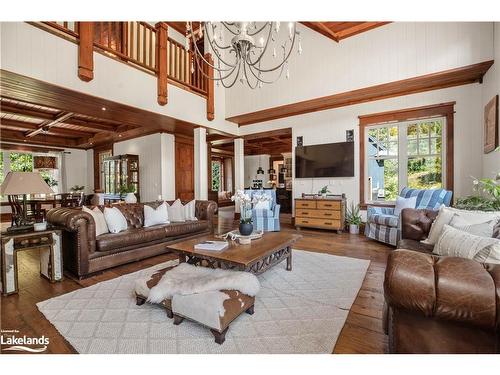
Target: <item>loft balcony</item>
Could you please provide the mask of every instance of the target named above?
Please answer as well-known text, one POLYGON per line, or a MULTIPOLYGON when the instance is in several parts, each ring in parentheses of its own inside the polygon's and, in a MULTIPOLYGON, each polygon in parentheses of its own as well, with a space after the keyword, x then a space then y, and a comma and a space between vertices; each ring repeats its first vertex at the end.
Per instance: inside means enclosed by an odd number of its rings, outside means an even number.
MULTIPOLYGON (((93 80, 93 52, 99 53, 140 70, 158 78, 158 101, 159 105, 165 105, 168 100, 167 84, 171 84, 197 95, 204 97, 207 101, 207 119, 212 121, 214 114, 213 81, 205 78, 211 74, 210 69, 206 64, 197 64, 192 49, 186 50, 184 45, 168 35, 169 27, 166 22, 159 22, 154 26, 149 23, 141 21, 123 22, 82 22, 48 21, 44 22, 28 22, 32 25, 79 45, 79 67, 78 76, 85 81, 93 80)), ((173 28, 179 30, 179 23, 172 23, 173 28)), ((207 61, 211 60, 210 54, 206 54, 207 61)))

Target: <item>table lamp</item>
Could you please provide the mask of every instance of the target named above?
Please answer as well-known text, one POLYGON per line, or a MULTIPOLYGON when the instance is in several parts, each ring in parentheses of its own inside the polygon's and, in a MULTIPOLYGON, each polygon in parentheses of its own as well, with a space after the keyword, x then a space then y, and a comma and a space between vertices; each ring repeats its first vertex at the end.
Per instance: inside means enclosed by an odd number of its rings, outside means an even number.
MULTIPOLYGON (((49 194, 53 193, 52 189, 46 183, 38 172, 11 172, 8 173, 0 187, 0 195, 23 195, 23 204, 21 217, 16 219, 16 229, 29 229, 33 223, 27 218, 26 199, 26 194, 49 194)), ((15 230, 12 227, 8 229, 15 230)))

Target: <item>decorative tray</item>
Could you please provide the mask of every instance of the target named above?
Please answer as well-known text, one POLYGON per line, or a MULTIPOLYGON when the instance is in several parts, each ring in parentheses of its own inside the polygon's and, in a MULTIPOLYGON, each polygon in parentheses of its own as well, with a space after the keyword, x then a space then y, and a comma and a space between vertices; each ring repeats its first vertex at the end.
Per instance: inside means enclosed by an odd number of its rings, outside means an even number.
POLYGON ((234 230, 229 232, 228 232, 221 236, 221 238, 229 240, 236 241, 236 240, 241 244, 250 244, 252 240, 260 239, 263 235, 263 231, 255 231, 250 234, 251 235, 245 236, 240 234, 239 230, 234 230))

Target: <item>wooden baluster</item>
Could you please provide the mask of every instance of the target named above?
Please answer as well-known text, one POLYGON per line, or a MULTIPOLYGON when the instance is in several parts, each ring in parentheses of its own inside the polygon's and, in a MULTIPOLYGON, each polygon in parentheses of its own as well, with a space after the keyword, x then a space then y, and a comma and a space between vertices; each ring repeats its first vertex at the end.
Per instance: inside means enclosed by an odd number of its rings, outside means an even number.
POLYGON ((111 22, 107 22, 107 27, 105 30, 105 31, 107 35, 107 44, 108 48, 113 49, 112 40, 112 30, 113 26, 111 22))
POLYGON ((149 53, 148 66, 154 68, 153 59, 152 61, 153 47, 153 38, 154 32, 151 30, 149 30, 149 53))
POLYGON ((167 51, 168 43, 168 25, 164 22, 160 22, 155 25, 156 29, 156 43, 157 87, 157 100, 160 105, 165 105, 168 101, 168 92, 167 88, 168 80, 168 64, 169 64, 167 51))
MULTIPOLYGON (((205 63, 206 70, 205 68, 205 73, 208 78, 205 77, 205 84, 207 96, 207 118, 210 122, 215 118, 214 97, 214 74, 213 67, 205 63)), ((210 53, 206 53, 205 56, 206 61, 212 65, 214 64, 212 57, 210 53)))
POLYGON ((79 30, 80 36, 79 40, 78 61, 78 77, 82 80, 87 82, 93 80, 93 41, 94 35, 93 22, 79 22, 79 30))
POLYGON ((143 31, 144 29, 143 36, 143 59, 141 62, 145 64, 147 63, 147 58, 146 60, 147 52, 147 38, 148 30, 150 30, 143 25, 143 31))
POLYGON ((121 22, 121 51, 124 55, 128 55, 128 22, 121 22))
POLYGON ((137 53, 135 59, 138 61, 140 61, 140 48, 141 44, 140 43, 141 26, 139 22, 136 22, 137 26, 137 35, 136 39, 137 49, 137 53))
POLYGON ((135 57, 134 56, 135 50, 134 38, 135 26, 134 22, 130 22, 130 52, 128 56, 131 58, 135 57))

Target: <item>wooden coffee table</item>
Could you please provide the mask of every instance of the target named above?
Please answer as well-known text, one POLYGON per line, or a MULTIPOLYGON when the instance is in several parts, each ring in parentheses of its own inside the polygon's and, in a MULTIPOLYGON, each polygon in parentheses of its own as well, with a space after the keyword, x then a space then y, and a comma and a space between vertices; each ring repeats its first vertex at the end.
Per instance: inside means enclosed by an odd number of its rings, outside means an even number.
POLYGON ((228 248, 219 252, 211 251, 195 250, 194 246, 199 243, 211 240, 222 240, 212 235, 204 236, 179 242, 168 246, 168 249, 178 254, 180 262, 187 262, 191 264, 207 266, 214 268, 232 269, 250 272, 257 275, 262 273, 286 259, 286 270, 292 271, 292 246, 296 241, 302 237, 301 235, 278 232, 266 232, 261 239, 253 240, 250 244, 244 245, 240 244, 235 241, 228 240, 229 244, 228 248))

